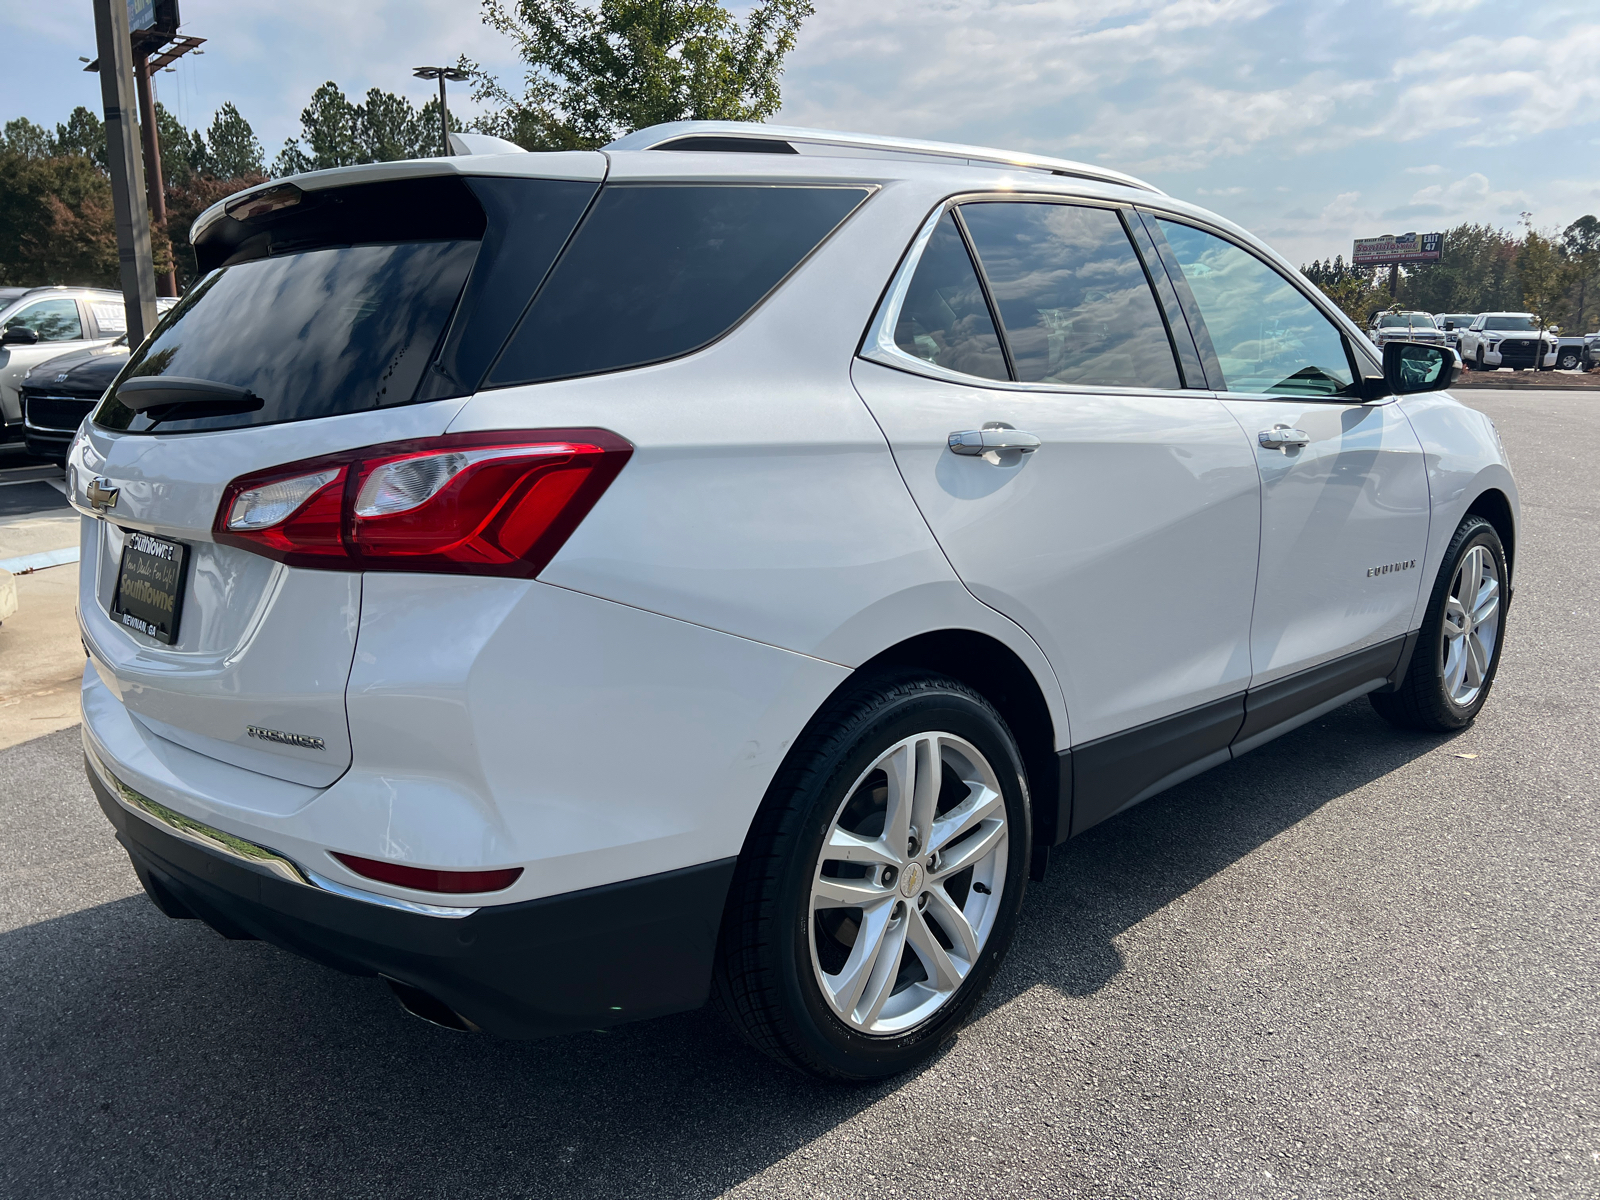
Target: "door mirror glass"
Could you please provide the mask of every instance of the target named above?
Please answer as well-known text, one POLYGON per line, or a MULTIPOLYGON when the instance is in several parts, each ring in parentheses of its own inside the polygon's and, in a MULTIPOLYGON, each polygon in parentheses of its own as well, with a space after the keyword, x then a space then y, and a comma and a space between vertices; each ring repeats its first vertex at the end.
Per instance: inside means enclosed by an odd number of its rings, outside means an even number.
POLYGON ((1385 380, 1391 393, 1402 395, 1448 388, 1456 381, 1460 371, 1460 358, 1450 349, 1436 345, 1392 340, 1383 347, 1385 380))
POLYGON ((33 330, 23 325, 8 325, 0 337, 0 344, 9 345, 34 345, 40 340, 38 334, 33 330))

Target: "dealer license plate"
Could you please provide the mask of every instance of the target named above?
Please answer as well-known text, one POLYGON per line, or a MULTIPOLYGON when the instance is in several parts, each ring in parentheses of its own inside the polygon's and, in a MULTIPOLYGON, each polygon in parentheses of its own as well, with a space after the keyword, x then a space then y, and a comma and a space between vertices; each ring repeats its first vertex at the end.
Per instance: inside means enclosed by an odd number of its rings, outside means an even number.
POLYGON ((128 627, 169 645, 176 641, 182 607, 187 547, 182 544, 140 532, 128 531, 125 536, 118 581, 111 608, 113 618, 128 627))

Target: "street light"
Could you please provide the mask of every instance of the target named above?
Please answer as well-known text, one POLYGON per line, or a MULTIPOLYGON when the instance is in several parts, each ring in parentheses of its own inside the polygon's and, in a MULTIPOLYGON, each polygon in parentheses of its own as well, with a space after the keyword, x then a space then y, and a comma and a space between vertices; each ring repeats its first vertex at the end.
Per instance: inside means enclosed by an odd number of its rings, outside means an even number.
POLYGON ((433 66, 414 67, 414 77, 430 80, 437 79, 439 84, 440 111, 442 142, 442 155, 450 156, 449 123, 446 95, 446 80, 460 82, 470 79, 467 72, 455 67, 433 66))

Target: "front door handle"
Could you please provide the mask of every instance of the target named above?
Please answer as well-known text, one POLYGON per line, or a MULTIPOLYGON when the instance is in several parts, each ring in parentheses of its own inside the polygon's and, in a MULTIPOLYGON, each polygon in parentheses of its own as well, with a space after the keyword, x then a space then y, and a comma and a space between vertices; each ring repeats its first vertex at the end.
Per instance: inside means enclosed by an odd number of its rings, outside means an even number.
POLYGON ((1259 444, 1266 449, 1284 449, 1290 447, 1302 447, 1308 445, 1312 439, 1306 432, 1283 424, 1277 424, 1270 430, 1261 431, 1258 435, 1259 444))
POLYGON ((1042 441, 1038 436, 1010 428, 998 427, 987 427, 980 430, 951 432, 948 436, 948 447, 952 453, 965 456, 979 456, 993 452, 1010 450, 1028 454, 1040 448, 1042 441))

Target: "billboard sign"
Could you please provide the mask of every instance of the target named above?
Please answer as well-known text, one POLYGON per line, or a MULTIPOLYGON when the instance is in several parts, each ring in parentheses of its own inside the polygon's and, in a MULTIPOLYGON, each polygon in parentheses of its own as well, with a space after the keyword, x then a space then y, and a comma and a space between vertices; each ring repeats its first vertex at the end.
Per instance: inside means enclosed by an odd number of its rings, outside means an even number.
POLYGON ((1437 261, 1442 257, 1443 234, 1439 233, 1408 233, 1400 235, 1386 235, 1355 240, 1351 261, 1351 266, 1378 266, 1437 261))
POLYGON ((127 0, 130 32, 135 33, 152 28, 156 24, 155 0, 127 0))

